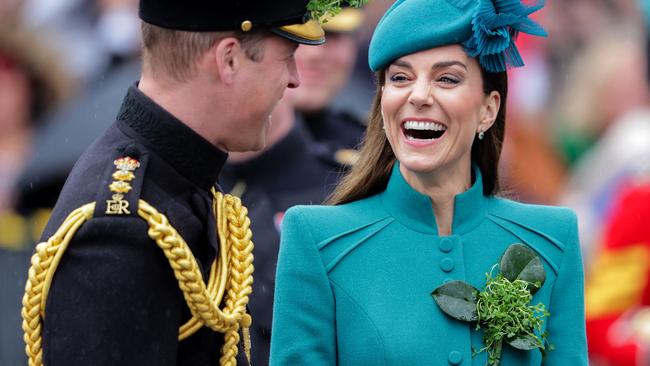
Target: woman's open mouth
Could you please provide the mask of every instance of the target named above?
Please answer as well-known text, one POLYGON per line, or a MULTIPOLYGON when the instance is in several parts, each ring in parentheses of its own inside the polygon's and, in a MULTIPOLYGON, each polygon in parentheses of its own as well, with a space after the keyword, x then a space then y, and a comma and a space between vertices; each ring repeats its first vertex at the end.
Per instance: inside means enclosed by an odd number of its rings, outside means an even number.
POLYGON ((434 122, 414 121, 405 121, 402 125, 402 129, 405 136, 407 140, 414 140, 433 141, 438 139, 442 137, 446 131, 448 127, 439 123, 434 122))

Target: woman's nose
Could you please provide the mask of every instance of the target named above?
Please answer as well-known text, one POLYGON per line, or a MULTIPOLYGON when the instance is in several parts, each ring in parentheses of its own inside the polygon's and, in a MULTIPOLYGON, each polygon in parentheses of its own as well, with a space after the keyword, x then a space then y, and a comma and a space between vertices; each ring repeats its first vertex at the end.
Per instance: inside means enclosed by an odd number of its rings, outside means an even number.
POLYGON ((412 89, 408 99, 408 102, 414 106, 419 109, 433 104, 433 97, 431 91, 431 84, 425 81, 418 81, 413 85, 413 89, 412 89))

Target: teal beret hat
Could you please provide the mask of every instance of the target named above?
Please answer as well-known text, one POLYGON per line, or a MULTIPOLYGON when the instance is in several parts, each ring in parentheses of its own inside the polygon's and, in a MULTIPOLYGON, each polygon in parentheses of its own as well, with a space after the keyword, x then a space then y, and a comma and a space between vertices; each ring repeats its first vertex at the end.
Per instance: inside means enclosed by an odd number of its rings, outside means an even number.
POLYGON ((378 24, 371 40, 369 48, 369 65, 372 71, 379 71, 400 57, 427 49, 454 44, 461 44, 470 57, 476 57, 483 68, 491 72, 503 72, 509 66, 516 67, 523 66, 523 61, 514 43, 519 32, 523 32, 539 36, 546 36, 546 32, 540 25, 527 17, 544 6, 542 0, 533 5, 523 5, 520 0, 397 0, 386 12, 378 24))

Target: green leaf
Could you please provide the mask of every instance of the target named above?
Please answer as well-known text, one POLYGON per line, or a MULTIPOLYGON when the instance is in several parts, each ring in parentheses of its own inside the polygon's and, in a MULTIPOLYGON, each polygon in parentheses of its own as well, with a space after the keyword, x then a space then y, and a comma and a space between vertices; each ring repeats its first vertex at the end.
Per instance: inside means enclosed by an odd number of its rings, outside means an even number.
POLYGON ((478 290, 465 282, 456 280, 448 282, 434 290, 431 295, 443 312, 456 319, 469 322, 477 320, 477 311, 476 307, 478 290))
POLYGON ((528 334, 523 335, 515 337, 515 338, 507 340, 507 343, 514 348, 522 350, 532 350, 538 348, 542 346, 539 340, 535 337, 528 334))
POLYGON ((529 283, 528 289, 533 294, 539 290, 545 281, 545 272, 541 260, 534 251, 525 245, 516 243, 509 246, 503 255, 500 261, 500 269, 503 276, 512 282, 518 279, 529 283))
POLYGON ((311 18, 323 22, 327 22, 328 18, 332 17, 338 14, 341 10, 341 8, 344 3, 348 3, 350 6, 359 8, 369 1, 367 0, 310 0, 307 6, 307 10, 311 12, 311 18))

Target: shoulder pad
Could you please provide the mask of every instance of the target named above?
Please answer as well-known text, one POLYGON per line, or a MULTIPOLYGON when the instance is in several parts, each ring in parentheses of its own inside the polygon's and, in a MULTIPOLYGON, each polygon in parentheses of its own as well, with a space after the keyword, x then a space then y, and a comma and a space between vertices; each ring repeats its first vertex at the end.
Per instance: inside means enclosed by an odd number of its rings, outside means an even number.
POLYGON ((118 149, 111 164, 106 166, 101 180, 102 184, 98 189, 94 217, 113 216, 137 216, 138 205, 138 201, 140 197, 147 163, 148 163, 148 155, 143 148, 139 148, 134 144, 118 149))

